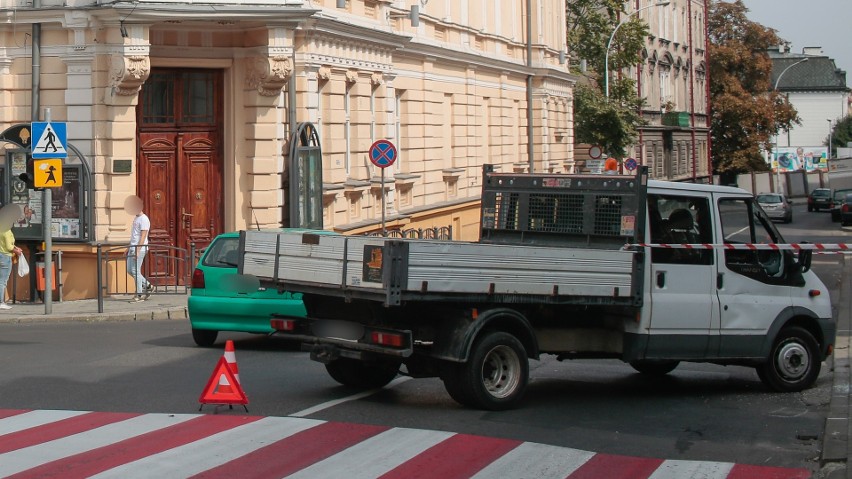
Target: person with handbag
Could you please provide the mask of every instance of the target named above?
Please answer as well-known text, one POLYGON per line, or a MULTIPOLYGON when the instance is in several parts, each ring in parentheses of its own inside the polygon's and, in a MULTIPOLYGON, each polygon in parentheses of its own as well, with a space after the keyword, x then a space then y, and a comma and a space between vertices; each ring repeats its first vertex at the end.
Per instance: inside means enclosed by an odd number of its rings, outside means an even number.
POLYGON ((13 257, 22 253, 22 250, 15 245, 15 239, 11 229, 5 229, 0 235, 0 296, 0 310, 8 310, 12 308, 6 302, 6 289, 8 280, 12 271, 13 257))

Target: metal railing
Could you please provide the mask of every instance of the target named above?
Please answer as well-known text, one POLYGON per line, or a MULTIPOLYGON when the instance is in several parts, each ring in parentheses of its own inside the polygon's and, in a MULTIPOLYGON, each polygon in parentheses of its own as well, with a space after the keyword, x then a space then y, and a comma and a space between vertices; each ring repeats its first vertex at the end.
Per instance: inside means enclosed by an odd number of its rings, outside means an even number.
POLYGON ((97 244, 97 296, 99 313, 104 313, 104 300, 105 296, 136 294, 136 283, 140 273, 155 288, 149 294, 187 294, 191 287, 192 272, 204 250, 197 250, 193 242, 188 249, 168 245, 150 244, 141 268, 137 269, 137 278, 132 277, 127 271, 128 248, 135 248, 131 245, 97 244))
POLYGON ((452 240, 452 226, 447 226, 443 227, 420 228, 400 229, 391 229, 384 232, 379 231, 377 232, 367 233, 367 236, 396 238, 407 239, 427 239, 452 240))

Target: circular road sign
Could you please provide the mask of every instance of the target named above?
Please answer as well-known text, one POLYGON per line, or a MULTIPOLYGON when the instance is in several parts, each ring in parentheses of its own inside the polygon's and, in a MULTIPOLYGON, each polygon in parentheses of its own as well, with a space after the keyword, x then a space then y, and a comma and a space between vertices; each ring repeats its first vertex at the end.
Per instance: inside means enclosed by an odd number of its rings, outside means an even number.
POLYGON ((638 165, 637 161, 633 158, 629 158, 625 161, 624 165, 627 170, 631 171, 635 170, 638 166, 638 165))
POLYGON ((599 146, 594 145, 596 146, 591 146, 588 151, 590 158, 595 159, 599 159, 602 155, 602 148, 599 146))
POLYGON ((374 142, 369 149, 369 156, 371 163, 378 167, 383 169, 393 165, 398 156, 397 148, 388 140, 382 139, 374 142))

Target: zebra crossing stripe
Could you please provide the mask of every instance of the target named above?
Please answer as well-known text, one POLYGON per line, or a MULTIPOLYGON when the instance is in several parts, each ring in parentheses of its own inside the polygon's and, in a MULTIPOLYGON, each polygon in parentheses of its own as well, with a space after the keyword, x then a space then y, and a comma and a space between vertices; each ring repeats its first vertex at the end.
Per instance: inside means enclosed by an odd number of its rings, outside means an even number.
POLYGON ((444 479, 507 477, 532 477, 546 479, 670 479, 691 478, 718 479, 804 479, 811 476, 808 470, 703 461, 668 460, 601 454, 564 447, 438 431, 320 421, 306 418, 184 414, 178 415, 48 411, 0 410, 0 477, 27 478, 125 478, 129 477, 196 478, 296 478, 345 477, 349 479, 392 479, 414 477, 444 479))

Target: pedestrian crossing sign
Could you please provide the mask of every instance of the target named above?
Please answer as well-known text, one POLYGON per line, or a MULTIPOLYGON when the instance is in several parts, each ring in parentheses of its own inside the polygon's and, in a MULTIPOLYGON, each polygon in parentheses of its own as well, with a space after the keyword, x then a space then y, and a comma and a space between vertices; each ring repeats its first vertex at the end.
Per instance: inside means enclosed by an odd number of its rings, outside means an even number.
POLYGON ((65 122, 32 122, 32 138, 36 140, 32 145, 31 154, 33 159, 56 158, 67 158, 67 152, 65 147, 67 139, 65 122))
POLYGON ((37 188, 49 188, 62 186, 62 159, 52 158, 54 159, 42 159, 33 161, 33 185, 37 188))

